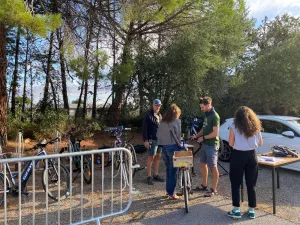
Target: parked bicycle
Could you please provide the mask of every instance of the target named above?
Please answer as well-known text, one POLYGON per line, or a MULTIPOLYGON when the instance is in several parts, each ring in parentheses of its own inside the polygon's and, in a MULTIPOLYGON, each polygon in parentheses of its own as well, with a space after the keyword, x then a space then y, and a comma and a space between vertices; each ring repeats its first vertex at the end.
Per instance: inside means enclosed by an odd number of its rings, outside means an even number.
POLYGON ((193 194, 192 185, 192 180, 190 175, 189 168, 193 166, 193 153, 190 151, 179 151, 174 153, 173 161, 174 167, 179 167, 178 178, 178 187, 183 195, 184 196, 185 208, 186 213, 190 212, 189 211, 188 203, 189 201, 189 194, 193 194))
MULTIPOLYGON (((84 154, 83 159, 83 171, 81 171, 81 156, 73 156, 72 161, 74 162, 75 166, 73 170, 74 174, 75 172, 75 177, 74 177, 72 182, 74 182, 78 175, 82 172, 83 172, 83 176, 84 180, 87 184, 90 184, 92 180, 92 164, 90 156, 84 154)), ((63 148, 60 150, 60 154, 71 152, 79 152, 81 151, 80 144, 82 140, 83 139, 79 138, 76 139, 73 133, 75 132, 75 128, 72 128, 71 130, 67 132, 64 136, 68 136, 68 146, 63 148)), ((65 159, 69 160, 69 157, 65 159)))
MULTIPOLYGON (((52 159, 48 159, 48 165, 45 164, 43 171, 42 180, 42 185, 44 190, 48 195, 52 199, 58 201, 58 199, 63 200, 69 196, 70 183, 69 182, 69 173, 67 168, 63 165, 58 163, 52 159), (58 175, 58 166, 60 167, 60 178, 58 175), (58 195, 58 190, 60 187, 60 198, 58 195), (57 185, 60 183, 60 186, 57 185)), ((33 163, 37 164, 41 160, 31 160, 26 162, 24 166, 21 171, 20 175, 18 171, 12 172, 8 163, 4 163, 3 167, 5 171, 0 173, 0 205, 5 201, 4 197, 5 181, 6 183, 7 193, 14 197, 19 197, 19 182, 15 182, 15 178, 21 179, 21 194, 28 196, 27 183, 32 174, 33 168, 33 163)), ((48 144, 52 144, 58 140, 58 137, 48 142, 44 140, 37 144, 33 147, 29 149, 25 150, 25 152, 32 151, 39 149, 41 150, 35 156, 40 156, 47 155, 45 148, 48 144)), ((2 158, 5 159, 11 156, 12 152, 0 154, 2 158)))
MULTIPOLYGON (((122 126, 120 126, 116 128, 118 129, 113 130, 112 132, 116 139, 114 146, 115 147, 123 147, 127 149, 131 152, 132 156, 132 164, 133 168, 132 175, 134 177, 139 168, 135 168, 136 165, 138 165, 137 162, 137 158, 134 146, 129 142, 134 138, 134 135, 132 135, 128 140, 127 137, 127 132, 132 130, 130 129, 132 128, 125 128, 122 126)), ((122 163, 120 152, 116 152, 114 155, 114 166, 115 170, 119 170, 120 169, 121 161, 122 163)), ((129 161, 125 154, 124 153, 123 162, 125 165, 127 176, 129 176, 129 174, 128 167, 129 169, 128 163, 129 161)))

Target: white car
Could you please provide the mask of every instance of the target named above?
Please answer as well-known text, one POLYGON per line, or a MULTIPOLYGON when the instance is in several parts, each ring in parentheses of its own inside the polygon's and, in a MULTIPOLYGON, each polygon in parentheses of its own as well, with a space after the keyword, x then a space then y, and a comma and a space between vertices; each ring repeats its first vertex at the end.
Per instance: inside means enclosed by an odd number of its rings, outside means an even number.
MULTIPOLYGON (((300 152, 300 118, 296 117, 282 116, 275 116, 268 115, 264 116, 258 116, 262 123, 263 131, 262 130, 263 144, 257 150, 259 154, 267 152, 270 152, 270 146, 277 145, 283 145, 287 146, 292 149, 294 149, 298 152, 300 152)), ((233 118, 228 118, 220 127, 220 131, 219 133, 221 141, 222 141, 219 155, 219 159, 223 161, 230 161, 231 154, 232 148, 228 145, 229 133, 229 128, 232 123, 233 125, 233 118)), ((300 171, 300 161, 283 167, 285 168, 300 171)))

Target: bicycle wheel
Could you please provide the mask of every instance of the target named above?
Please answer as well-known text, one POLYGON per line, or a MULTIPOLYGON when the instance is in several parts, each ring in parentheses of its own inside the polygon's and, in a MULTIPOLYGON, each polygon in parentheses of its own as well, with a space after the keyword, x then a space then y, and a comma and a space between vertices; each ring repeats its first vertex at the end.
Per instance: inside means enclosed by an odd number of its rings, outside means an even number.
POLYGON ((83 156, 83 173, 84 181, 88 184, 90 184, 92 180, 92 163, 90 157, 86 155, 87 156, 83 156))
POLYGON ((44 169, 42 179, 43 190, 44 189, 46 193, 47 191, 46 185, 48 185, 48 196, 52 199, 58 201, 59 196, 58 195, 58 187, 60 190, 60 200, 62 200, 68 197, 69 195, 70 183, 69 172, 67 168, 64 165, 60 164, 60 178, 58 176, 58 164, 55 164, 50 161, 49 165, 48 166, 48 170, 44 169), (58 185, 58 181, 60 180, 60 188, 58 185))
MULTIPOLYGON (((4 185, 5 187, 4 174, 2 173, 0 173, 0 205, 2 205, 3 204, 5 195, 4 194, 4 185)), ((6 187, 6 191, 8 195, 9 190, 8 192, 9 188, 9 183, 7 178, 6 177, 6 183, 7 181, 6 187)))
POLYGON ((186 170, 184 171, 183 172, 183 190, 184 194, 185 208, 187 214, 189 212, 188 203, 188 194, 189 196, 188 192, 187 177, 188 177, 186 173, 189 171, 186 170))
MULTIPOLYGON (((128 143, 125 147, 127 149, 131 152, 132 156, 132 165, 136 165, 137 163, 137 158, 135 149, 133 145, 128 143)), ((136 168, 132 170, 132 177, 134 177, 137 171, 137 168, 136 168)), ((129 164, 129 159, 128 162, 129 164)))

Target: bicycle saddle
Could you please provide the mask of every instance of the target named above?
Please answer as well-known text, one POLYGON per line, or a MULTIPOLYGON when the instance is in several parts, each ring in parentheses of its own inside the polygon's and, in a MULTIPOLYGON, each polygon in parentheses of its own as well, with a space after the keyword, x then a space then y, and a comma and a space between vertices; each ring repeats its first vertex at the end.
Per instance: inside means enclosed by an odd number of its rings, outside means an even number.
POLYGON ((36 146, 41 147, 45 147, 47 142, 46 139, 43 139, 43 140, 36 144, 36 146))

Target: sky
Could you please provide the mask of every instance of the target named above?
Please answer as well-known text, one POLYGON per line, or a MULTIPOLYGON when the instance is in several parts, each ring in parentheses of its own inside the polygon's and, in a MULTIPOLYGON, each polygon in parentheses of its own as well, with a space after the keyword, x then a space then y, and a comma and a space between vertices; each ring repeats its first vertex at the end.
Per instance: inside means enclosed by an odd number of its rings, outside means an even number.
POLYGON ((287 13, 293 16, 300 16, 300 0, 246 0, 246 5, 250 12, 249 13, 249 17, 251 18, 255 18, 256 20, 256 25, 254 26, 258 27, 261 23, 261 22, 265 17, 266 15, 269 19, 273 19, 278 15, 282 15, 285 13, 287 13))

